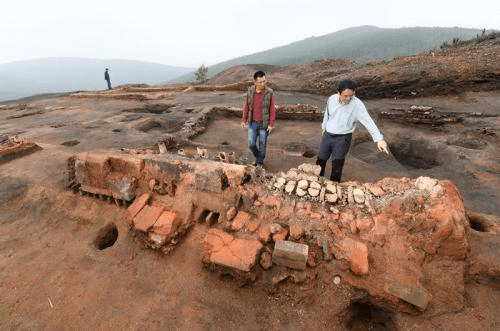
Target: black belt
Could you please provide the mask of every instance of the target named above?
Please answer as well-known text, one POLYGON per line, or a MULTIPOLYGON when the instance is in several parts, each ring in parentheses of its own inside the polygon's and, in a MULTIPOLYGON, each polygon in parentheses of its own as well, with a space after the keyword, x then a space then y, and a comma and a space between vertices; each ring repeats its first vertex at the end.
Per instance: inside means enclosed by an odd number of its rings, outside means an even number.
POLYGON ((342 134, 333 134, 326 131, 326 133, 332 137, 338 137, 352 135, 352 133, 342 134))

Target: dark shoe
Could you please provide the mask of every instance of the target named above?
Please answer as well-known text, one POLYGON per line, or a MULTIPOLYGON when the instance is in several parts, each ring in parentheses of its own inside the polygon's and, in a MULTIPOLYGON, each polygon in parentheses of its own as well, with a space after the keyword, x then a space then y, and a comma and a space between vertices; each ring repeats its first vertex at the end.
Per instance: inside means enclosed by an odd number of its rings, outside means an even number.
POLYGON ((324 176, 326 167, 327 160, 324 160, 317 158, 316 163, 316 165, 320 165, 321 168, 319 176, 324 176))
POLYGON ((333 160, 332 161, 332 172, 330 178, 330 180, 336 182, 340 182, 342 174, 343 167, 344 165, 345 159, 335 159, 333 160))

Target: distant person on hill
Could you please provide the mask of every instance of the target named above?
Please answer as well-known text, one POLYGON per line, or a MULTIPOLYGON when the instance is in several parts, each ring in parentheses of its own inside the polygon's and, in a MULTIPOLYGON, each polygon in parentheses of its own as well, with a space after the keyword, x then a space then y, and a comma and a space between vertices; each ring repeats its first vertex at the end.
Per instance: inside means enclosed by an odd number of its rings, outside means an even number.
POLYGON ((105 69, 104 77, 107 82, 108 86, 108 89, 112 89, 110 81, 110 77, 109 75, 108 68, 105 69))
POLYGON ((266 77, 264 71, 257 71, 254 75, 254 84, 248 88, 241 126, 243 128, 248 128, 248 145, 253 154, 256 159, 255 166, 263 166, 266 153, 267 138, 273 129, 276 117, 274 91, 266 86, 266 77), (257 146, 258 139, 258 148, 257 146))
POLYGON ((345 158, 350 146, 352 135, 359 121, 366 127, 380 151, 389 154, 387 143, 383 140, 383 136, 370 116, 363 102, 355 96, 356 85, 354 81, 350 80, 344 80, 339 84, 337 93, 329 97, 321 126, 322 130, 322 141, 320 147, 316 164, 321 166, 320 176, 325 176, 326 163, 330 157, 332 160, 332 172, 329 180, 340 182, 345 158))

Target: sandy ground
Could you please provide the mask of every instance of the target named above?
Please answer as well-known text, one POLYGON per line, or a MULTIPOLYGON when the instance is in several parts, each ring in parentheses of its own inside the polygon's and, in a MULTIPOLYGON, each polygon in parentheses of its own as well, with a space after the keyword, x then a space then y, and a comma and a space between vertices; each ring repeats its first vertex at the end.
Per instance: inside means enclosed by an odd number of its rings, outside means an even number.
MULTIPOLYGON (((329 279, 319 279, 314 288, 297 288, 287 283, 267 288, 255 288, 204 269, 201 262, 200 243, 206 230, 203 225, 197 226, 177 249, 165 256, 143 248, 124 223, 127 209, 67 191, 67 157, 82 151, 132 149, 153 146, 166 134, 174 132, 201 107, 243 108, 243 92, 214 92, 172 93, 165 99, 155 101, 111 100, 62 96, 29 100, 27 108, 0 109, 0 132, 30 138, 42 148, 38 152, 0 163, 0 327, 6 330, 211 330, 355 330, 456 330, 465 325, 471 330, 494 330, 495 325, 500 329, 500 318, 495 312, 500 302, 500 284, 471 282, 466 286, 467 306, 463 311, 414 324, 404 315, 362 314, 364 307, 346 307, 345 302, 361 294, 347 287, 332 287, 329 279), (94 243, 98 230, 108 223, 115 223, 120 234, 114 246, 103 250, 96 249, 94 243), (160 114, 143 110, 166 104, 176 105, 160 114), (358 325, 352 321, 356 313, 362 322, 358 325)), ((357 129, 345 166, 344 180, 372 182, 387 176, 426 176, 451 179, 463 195, 466 208, 470 211, 500 216, 500 128, 500 94, 496 92, 470 92, 460 96, 370 100, 365 103, 384 134, 391 149, 392 155, 380 154, 364 128, 357 129), (385 118, 379 114, 396 109, 407 109, 413 105, 431 106, 442 112, 469 113, 480 112, 482 116, 463 116, 463 121, 444 125, 408 124, 385 118)), ((265 171, 276 173, 306 162, 314 163, 321 138, 320 121, 278 119, 275 129, 270 136, 265 171)), ((211 119, 205 132, 194 138, 187 150, 200 146, 207 147, 212 156, 221 151, 231 151, 253 163, 245 141, 246 131, 241 129, 239 116, 215 115, 211 119)), ((323 110, 327 97, 289 92, 277 92, 277 104, 308 104, 323 110)))

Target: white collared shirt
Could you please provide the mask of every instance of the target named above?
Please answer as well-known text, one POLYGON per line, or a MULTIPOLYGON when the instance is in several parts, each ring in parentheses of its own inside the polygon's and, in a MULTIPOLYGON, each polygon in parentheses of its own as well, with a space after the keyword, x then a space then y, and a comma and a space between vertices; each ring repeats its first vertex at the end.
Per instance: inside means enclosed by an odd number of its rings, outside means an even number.
POLYGON ((355 96, 345 105, 340 102, 339 94, 336 94, 329 97, 327 103, 321 128, 325 131, 332 134, 346 134, 354 132, 358 122, 360 122, 368 130, 374 142, 377 142, 383 140, 383 136, 370 116, 362 101, 355 96))

